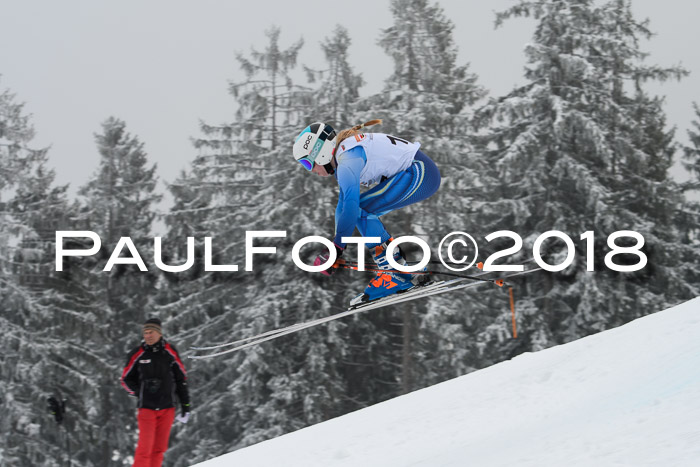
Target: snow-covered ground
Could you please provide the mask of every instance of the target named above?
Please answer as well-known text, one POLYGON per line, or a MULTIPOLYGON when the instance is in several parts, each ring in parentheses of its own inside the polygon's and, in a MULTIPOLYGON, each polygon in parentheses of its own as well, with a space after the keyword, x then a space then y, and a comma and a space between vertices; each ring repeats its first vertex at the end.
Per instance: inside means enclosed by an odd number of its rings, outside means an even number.
POLYGON ((198 464, 202 467, 244 466, 296 467, 329 466, 480 466, 700 466, 700 297, 679 306, 648 316, 621 327, 537 353, 520 355, 512 360, 387 402, 198 464))

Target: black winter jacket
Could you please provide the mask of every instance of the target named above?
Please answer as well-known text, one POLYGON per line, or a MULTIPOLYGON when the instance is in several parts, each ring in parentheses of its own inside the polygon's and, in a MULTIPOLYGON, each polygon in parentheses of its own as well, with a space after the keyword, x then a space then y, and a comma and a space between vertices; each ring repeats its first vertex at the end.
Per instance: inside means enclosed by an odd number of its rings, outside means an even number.
POLYGON ((138 407, 157 410, 176 407, 176 394, 181 405, 188 411, 190 402, 185 368, 174 346, 162 338, 155 344, 150 346, 143 342, 128 354, 127 361, 120 380, 122 385, 130 395, 138 397, 138 407))

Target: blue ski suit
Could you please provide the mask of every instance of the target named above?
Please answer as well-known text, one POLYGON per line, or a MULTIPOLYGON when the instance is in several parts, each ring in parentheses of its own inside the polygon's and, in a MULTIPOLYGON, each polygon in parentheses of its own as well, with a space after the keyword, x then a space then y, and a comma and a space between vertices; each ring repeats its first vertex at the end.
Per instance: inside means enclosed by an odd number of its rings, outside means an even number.
MULTIPOLYGON (((363 146, 357 145, 337 156, 338 164, 334 175, 339 185, 339 197, 335 215, 336 225, 334 243, 343 249, 346 244, 341 241, 341 237, 351 237, 356 227, 363 237, 381 237, 380 243, 367 246, 371 248, 388 240, 392 237, 386 230, 379 218, 390 212, 426 199, 436 192, 440 185, 441 179, 440 173, 435 163, 418 148, 409 167, 388 177, 383 177, 379 183, 361 195, 360 189, 363 173, 369 157, 381 158, 383 154, 368 154, 363 146)), ((388 135, 372 134, 377 137, 402 140, 388 135)))

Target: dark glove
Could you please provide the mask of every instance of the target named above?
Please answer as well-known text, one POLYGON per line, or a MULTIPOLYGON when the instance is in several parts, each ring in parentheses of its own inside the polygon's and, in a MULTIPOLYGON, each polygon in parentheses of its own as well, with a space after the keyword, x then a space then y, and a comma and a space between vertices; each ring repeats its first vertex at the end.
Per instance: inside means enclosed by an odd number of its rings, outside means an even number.
MULTIPOLYGON (((341 259, 344 249, 334 244, 336 251, 336 260, 330 269, 325 270, 320 272, 323 274, 329 276, 334 273, 340 263, 342 262, 341 259)), ((314 266, 318 266, 327 262, 331 253, 327 251, 328 252, 318 255, 314 262, 314 266)))

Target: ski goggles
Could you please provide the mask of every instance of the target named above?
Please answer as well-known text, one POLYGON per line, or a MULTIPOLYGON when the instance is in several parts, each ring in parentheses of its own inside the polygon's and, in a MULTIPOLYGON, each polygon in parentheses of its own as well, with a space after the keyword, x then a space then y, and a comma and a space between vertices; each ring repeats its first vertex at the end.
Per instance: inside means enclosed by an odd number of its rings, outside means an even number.
POLYGON ((310 171, 313 169, 314 163, 308 156, 306 156, 299 159, 298 158, 298 162, 308 171, 310 171))

